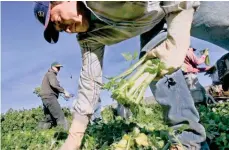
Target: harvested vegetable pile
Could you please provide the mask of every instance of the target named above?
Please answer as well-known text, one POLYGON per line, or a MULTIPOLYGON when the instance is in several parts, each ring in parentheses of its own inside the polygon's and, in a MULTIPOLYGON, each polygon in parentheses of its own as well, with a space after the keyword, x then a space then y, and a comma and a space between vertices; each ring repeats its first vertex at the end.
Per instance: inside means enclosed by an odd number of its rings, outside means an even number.
MULTIPOLYGON (((97 149, 104 150, 111 149, 115 149, 119 150, 128 145, 131 150, 138 149, 160 149, 168 143, 168 133, 172 131, 164 123, 162 111, 165 109, 160 106, 154 105, 154 113, 152 125, 146 128, 141 125, 146 123, 149 119, 142 114, 138 116, 134 116, 130 120, 126 120, 115 114, 117 114, 115 110, 109 107, 102 112, 103 120, 95 120, 94 123, 89 125, 82 147, 83 150, 97 149)), ((41 150, 58 149, 67 137, 67 133, 60 128, 57 127, 49 130, 40 130, 36 129, 39 119, 43 117, 42 107, 29 110, 23 110, 19 111, 11 110, 6 113, 1 115, 1 138, 2 150, 13 150, 18 149, 41 150)), ((224 150, 229 149, 229 102, 210 106, 207 107, 203 106, 198 107, 200 114, 202 124, 204 125, 207 131, 207 135, 212 150, 220 149, 224 150)), ((64 108, 65 115, 71 120, 70 110, 64 108)))

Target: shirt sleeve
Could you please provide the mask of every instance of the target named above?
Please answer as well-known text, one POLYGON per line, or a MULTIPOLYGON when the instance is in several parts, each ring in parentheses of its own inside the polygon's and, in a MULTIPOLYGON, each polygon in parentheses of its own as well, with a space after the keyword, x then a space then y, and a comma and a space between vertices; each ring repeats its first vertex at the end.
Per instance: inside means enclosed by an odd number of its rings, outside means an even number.
POLYGON ((50 84, 50 85, 61 93, 64 93, 64 89, 60 86, 59 81, 58 81, 56 76, 53 74, 49 74, 48 77, 50 84))
POLYGON ((190 61, 190 63, 195 65, 199 65, 203 63, 204 63, 204 62, 206 58, 206 57, 207 56, 203 55, 199 58, 197 57, 193 51, 190 50, 188 51, 186 56, 188 61, 190 61))

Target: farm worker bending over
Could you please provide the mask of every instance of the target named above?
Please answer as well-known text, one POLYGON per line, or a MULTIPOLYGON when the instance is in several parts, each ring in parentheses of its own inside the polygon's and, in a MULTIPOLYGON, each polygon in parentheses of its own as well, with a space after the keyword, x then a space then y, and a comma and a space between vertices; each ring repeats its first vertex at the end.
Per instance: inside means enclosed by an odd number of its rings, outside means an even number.
POLYGON ((184 63, 182 67, 182 70, 186 81, 189 89, 190 89, 192 96, 194 100, 194 102, 203 102, 204 100, 206 91, 205 91, 204 87, 200 84, 198 80, 197 73, 199 73, 207 71, 210 67, 208 67, 198 68, 198 65, 200 65, 204 63, 206 58, 209 54, 208 55, 208 51, 205 51, 203 55, 199 58, 195 55, 194 51, 196 51, 196 49, 191 47, 188 50, 187 54, 185 58, 184 63))
MULTIPOLYGON (((190 130, 184 131, 177 136, 181 143, 188 149, 194 149, 196 150, 201 148, 201 143, 206 140, 206 135, 204 127, 199 122, 199 115, 193 103, 194 103, 188 89, 180 68, 184 61, 190 42, 190 31, 194 13, 199 4, 198 2, 174 1, 169 2, 151 1, 141 1, 137 2, 125 1, 88 1, 84 2, 80 1, 69 1, 59 2, 35 2, 34 11, 35 17, 45 26, 44 37, 48 43, 57 43, 60 31, 64 31, 68 33, 77 33, 77 39, 81 48, 82 56, 82 67, 80 75, 77 100, 74 104, 74 118, 70 128, 68 138, 62 146, 61 150, 72 150, 79 149, 86 129, 91 116, 94 112, 94 108, 99 98, 102 80, 102 72, 104 51, 106 45, 112 45, 139 35, 141 36, 141 49, 147 51, 148 58, 158 58, 165 63, 166 67, 160 74, 161 80, 152 83, 151 88, 157 100, 160 104, 170 106, 168 117, 175 130, 179 126, 185 123, 189 124, 190 130), (177 83, 168 88, 167 77, 161 78, 166 74, 172 74, 167 76, 171 78, 177 83), (165 41, 157 41, 157 36, 164 32, 166 28, 167 34, 165 41)), ((181 149, 180 145, 174 142, 169 149, 181 149)))
POLYGON ((51 63, 51 67, 45 75, 42 82, 40 95, 43 103, 43 108, 45 116, 44 120, 40 122, 38 126, 45 129, 50 128, 53 126, 60 125, 66 130, 68 129, 68 123, 66 119, 59 103, 58 102, 58 98, 60 93, 64 93, 65 95, 65 97, 70 97, 70 94, 59 85, 59 81, 57 79, 57 75, 60 70, 61 67, 63 67, 60 63, 56 62, 51 63))

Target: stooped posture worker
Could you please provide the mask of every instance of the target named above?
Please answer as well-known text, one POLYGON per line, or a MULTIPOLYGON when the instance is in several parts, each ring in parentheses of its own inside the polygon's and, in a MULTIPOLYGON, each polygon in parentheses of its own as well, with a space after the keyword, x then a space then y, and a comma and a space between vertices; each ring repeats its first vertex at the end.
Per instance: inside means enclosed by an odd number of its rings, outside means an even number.
MULTIPOLYGON (((188 89, 180 68, 183 62, 190 43, 190 33, 194 12, 200 6, 198 2, 177 1, 165 2, 158 1, 130 2, 131 1, 124 2, 106 1, 100 2, 86 1, 88 2, 74 1, 67 1, 63 2, 59 1, 57 2, 36 2, 34 8, 34 13, 37 19, 45 26, 44 37, 49 43, 57 43, 59 36, 59 32, 63 31, 69 33, 77 33, 77 40, 80 45, 82 54, 82 60, 83 64, 80 75, 78 93, 78 97, 74 105, 74 115, 67 139, 60 149, 65 150, 72 150, 79 149, 86 129, 91 116, 94 112, 94 108, 98 101, 102 82, 102 71, 104 51, 106 45, 112 45, 136 36, 140 35, 142 51, 147 51, 146 55, 149 59, 158 58, 165 64, 166 68, 160 72, 160 80, 152 82, 151 89, 157 101, 162 105, 166 105, 170 107, 168 117, 174 129, 187 122, 190 130, 186 130, 177 135, 178 139, 186 149, 191 149, 200 150, 202 144, 206 139, 206 133, 204 128, 199 122, 199 115, 194 105, 191 94, 188 89), (177 83, 172 86, 166 86, 167 77, 162 76, 167 75, 177 83), (166 34, 166 39, 160 40, 162 34, 166 34)), ((181 145, 175 142, 169 149, 181 149, 181 145)))
POLYGON ((204 64, 207 57, 209 55, 208 50, 205 50, 202 56, 198 58, 194 52, 196 49, 192 47, 190 47, 186 55, 183 66, 182 67, 182 71, 184 75, 187 85, 191 92, 191 94, 195 103, 201 103, 205 101, 206 97, 206 92, 204 87, 199 82, 197 74, 200 73, 205 72, 210 68, 209 66, 203 67, 198 67, 199 65, 204 64))

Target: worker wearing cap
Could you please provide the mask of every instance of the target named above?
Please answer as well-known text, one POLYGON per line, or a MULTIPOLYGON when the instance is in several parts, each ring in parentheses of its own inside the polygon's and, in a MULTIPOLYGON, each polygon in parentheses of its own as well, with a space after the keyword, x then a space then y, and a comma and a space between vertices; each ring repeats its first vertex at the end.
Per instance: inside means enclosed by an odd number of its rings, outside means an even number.
POLYGON ((51 67, 45 75, 42 82, 40 95, 43 103, 43 108, 45 117, 43 121, 39 122, 39 123, 38 127, 41 128, 45 129, 50 128, 54 126, 59 125, 63 127, 66 131, 68 128, 68 123, 66 119, 59 103, 58 102, 58 98, 60 93, 62 93, 66 96, 64 97, 70 97, 70 95, 65 89, 61 87, 58 80, 57 79, 57 75, 60 70, 61 67, 63 67, 60 63, 56 62, 51 63, 51 67))
MULTIPOLYGON (((78 33, 77 37, 82 53, 82 67, 80 75, 78 91, 78 97, 74 105, 74 110, 73 119, 68 137, 61 149, 64 150, 72 150, 79 149, 85 132, 90 119, 95 110, 95 107, 99 99, 102 81, 102 71, 105 46, 115 44, 139 35, 141 39, 141 49, 147 51, 148 59, 159 58, 165 65, 165 69, 161 70, 160 75, 157 77, 162 79, 151 84, 151 88, 157 100, 160 104, 170 106, 170 110, 168 116, 170 122, 176 131, 178 125, 180 126, 187 121, 191 130, 183 131, 177 136, 181 144, 188 149, 200 149, 202 143, 206 138, 205 128, 199 122, 199 117, 198 112, 194 106, 192 98, 188 89, 181 71, 177 71, 181 66, 184 60, 188 48, 190 44, 190 30, 194 12, 199 5, 199 2, 175 1, 144 1, 136 2, 128 1, 124 2, 120 1, 64 1, 57 2, 36 2, 34 8, 34 12, 36 19, 45 26, 44 37, 48 43, 57 43, 59 36, 59 32, 63 31, 69 33, 78 33), (174 81, 172 86, 168 86, 167 77, 161 78, 166 74, 170 74, 174 81), (166 39, 160 39, 161 35, 166 35, 166 39)), ((170 149, 181 149, 181 145, 175 142, 175 140, 170 149)))

